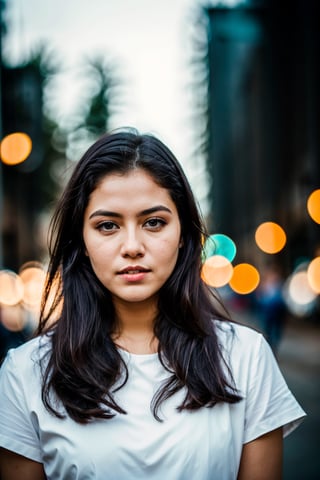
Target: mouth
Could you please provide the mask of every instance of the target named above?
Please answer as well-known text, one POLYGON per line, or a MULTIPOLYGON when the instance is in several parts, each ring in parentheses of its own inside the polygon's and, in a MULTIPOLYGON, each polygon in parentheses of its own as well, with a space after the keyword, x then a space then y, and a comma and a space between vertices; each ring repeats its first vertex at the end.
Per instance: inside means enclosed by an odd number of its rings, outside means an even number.
POLYGON ((118 274, 125 283, 130 283, 130 284, 143 282, 147 279, 148 273, 152 271, 151 270, 144 267, 138 266, 127 266, 118 272, 118 274))
POLYGON ((128 266, 118 272, 119 275, 134 275, 142 273, 147 273, 151 270, 140 266, 128 266))

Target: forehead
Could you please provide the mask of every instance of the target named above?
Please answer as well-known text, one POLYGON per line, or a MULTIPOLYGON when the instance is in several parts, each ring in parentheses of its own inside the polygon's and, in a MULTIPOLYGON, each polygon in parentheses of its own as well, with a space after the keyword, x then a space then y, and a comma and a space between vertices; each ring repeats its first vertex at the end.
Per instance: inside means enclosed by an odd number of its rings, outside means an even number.
POLYGON ((89 199, 88 207, 94 206, 98 203, 107 203, 116 206, 127 206, 127 208, 134 206, 137 208, 141 205, 156 203, 163 203, 170 204, 171 208, 175 207, 175 203, 172 199, 169 191, 158 184, 150 173, 142 169, 134 169, 124 174, 118 173, 110 173, 101 178, 95 189, 91 193, 89 199))

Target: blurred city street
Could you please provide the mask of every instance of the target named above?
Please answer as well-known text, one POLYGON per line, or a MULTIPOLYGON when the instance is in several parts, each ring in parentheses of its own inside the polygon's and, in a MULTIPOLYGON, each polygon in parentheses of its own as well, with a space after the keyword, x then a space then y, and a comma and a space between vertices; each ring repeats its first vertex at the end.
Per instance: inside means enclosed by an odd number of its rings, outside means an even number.
POLYGON ((315 480, 319 478, 320 464, 319 446, 320 436, 320 326, 307 325, 302 320, 300 325, 296 323, 287 325, 283 339, 280 345, 278 358, 280 366, 290 388, 308 415, 300 427, 285 440, 284 480, 315 480))

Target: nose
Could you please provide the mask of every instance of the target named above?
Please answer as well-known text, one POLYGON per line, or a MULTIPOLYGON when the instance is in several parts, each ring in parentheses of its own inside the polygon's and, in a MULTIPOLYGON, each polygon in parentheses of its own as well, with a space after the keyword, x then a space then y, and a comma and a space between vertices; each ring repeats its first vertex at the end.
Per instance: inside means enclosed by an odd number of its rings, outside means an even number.
POLYGON ((144 256, 145 252, 145 248, 141 237, 142 237, 141 233, 140 233, 134 229, 129 229, 124 235, 121 246, 121 255, 124 257, 128 257, 133 258, 140 257, 144 256))

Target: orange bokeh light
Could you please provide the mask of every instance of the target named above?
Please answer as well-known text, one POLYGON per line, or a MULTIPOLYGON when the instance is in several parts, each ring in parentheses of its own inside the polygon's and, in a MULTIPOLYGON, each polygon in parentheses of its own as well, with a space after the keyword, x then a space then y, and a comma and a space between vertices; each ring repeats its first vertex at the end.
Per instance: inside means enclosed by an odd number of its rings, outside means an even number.
POLYGON ((23 283, 17 274, 11 271, 7 270, 2 270, 4 271, 0 271, 0 303, 7 306, 12 306, 18 304, 22 300, 24 292, 24 288, 23 283))
POLYGON ((316 223, 320 224, 320 189, 316 189, 318 190, 313 191, 308 198, 307 203, 307 209, 310 216, 316 223))
POLYGON ((260 281, 260 275, 258 271, 255 267, 250 264, 246 263, 242 263, 235 266, 233 270, 233 274, 230 280, 229 284, 232 289, 237 293, 242 294, 248 294, 256 289, 260 281))
POLYGON ((221 287, 227 284, 231 278, 233 271, 233 267, 229 260, 225 257, 220 255, 215 255, 208 258, 204 263, 202 268, 201 277, 207 284, 215 288, 221 287))
POLYGON ((10 165, 15 165, 23 162, 30 155, 32 148, 32 142, 30 138, 27 134, 21 132, 17 132, 6 136, 3 139, 0 146, 0 153, 1 159, 5 164, 10 165))
POLYGON ((315 293, 320 294, 320 256, 315 258, 310 262, 307 272, 308 280, 310 286, 315 293))
POLYGON ((273 254, 277 253, 283 249, 286 243, 286 235, 284 231, 281 226, 276 223, 272 222, 265 222, 260 225, 257 229, 255 233, 255 240, 259 248, 266 253, 273 254))
POLYGON ((16 305, 12 306, 6 306, 2 308, 1 317, 2 323, 7 330, 15 332, 21 331, 25 327, 26 321, 25 314, 24 316, 23 310, 20 305, 16 305))
POLYGON ((23 282, 24 286, 24 290, 23 301, 25 306, 38 309, 40 308, 41 299, 45 281, 46 277, 45 271, 41 268, 37 266, 28 266, 21 271, 19 275, 23 282))

